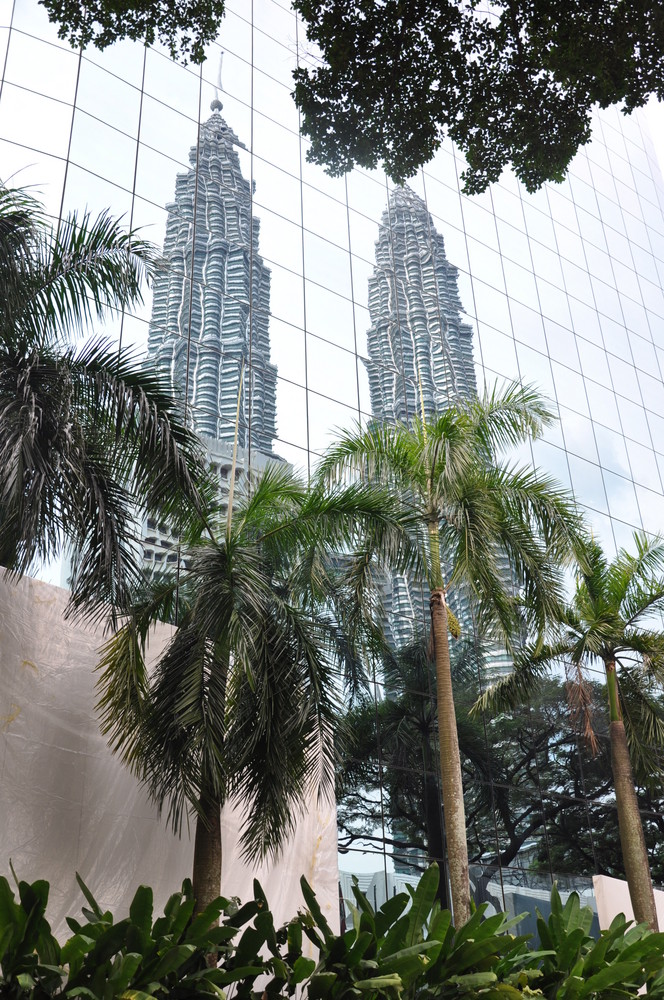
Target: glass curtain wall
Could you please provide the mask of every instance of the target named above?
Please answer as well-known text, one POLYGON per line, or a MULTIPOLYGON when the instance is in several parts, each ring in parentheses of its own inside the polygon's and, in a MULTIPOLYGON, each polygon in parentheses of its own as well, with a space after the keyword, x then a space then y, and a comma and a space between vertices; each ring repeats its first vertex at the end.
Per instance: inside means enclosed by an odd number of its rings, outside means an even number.
MULTIPOLYGON (((520 458, 547 470, 573 489, 610 558, 637 527, 656 533, 664 524, 664 219, 664 189, 652 146, 639 117, 625 118, 614 108, 596 119, 593 142, 576 156, 567 181, 529 196, 509 173, 482 196, 466 197, 461 190, 462 156, 449 144, 401 190, 379 173, 357 170, 337 180, 308 163, 291 90, 291 70, 310 57, 301 27, 285 0, 230 0, 221 35, 201 68, 175 65, 160 48, 122 42, 106 51, 75 52, 60 41, 36 0, 0 0, 0 179, 32 188, 55 219, 70 209, 111 210, 162 248, 168 265, 138 313, 118 315, 106 333, 156 359, 176 380, 224 478, 243 370, 240 416, 242 461, 246 467, 281 459, 307 474, 338 430, 373 418, 409 420, 420 408, 431 414, 452 398, 469 396, 496 380, 521 379, 537 386, 557 405, 561 421, 520 458)), ((553 874, 578 876, 617 869, 605 742, 598 759, 588 756, 566 712, 558 684, 514 719, 483 719, 472 735, 486 757, 467 751, 469 839, 477 892, 497 900, 530 871, 543 893, 553 874)), ((443 849, 430 672, 412 661, 386 687, 382 675, 372 678, 370 713, 379 734, 376 745, 361 747, 363 779, 349 779, 339 802, 341 871, 358 873, 377 899, 443 849), (413 750, 397 745, 394 719, 401 717, 423 737, 413 750)), ((389 598, 396 643, 411 638, 425 606, 411 580, 394 581, 389 598)), ((659 801, 641 796, 656 880, 664 878, 659 801)), ((151 544, 167 559, 168 538, 152 524, 151 544)))

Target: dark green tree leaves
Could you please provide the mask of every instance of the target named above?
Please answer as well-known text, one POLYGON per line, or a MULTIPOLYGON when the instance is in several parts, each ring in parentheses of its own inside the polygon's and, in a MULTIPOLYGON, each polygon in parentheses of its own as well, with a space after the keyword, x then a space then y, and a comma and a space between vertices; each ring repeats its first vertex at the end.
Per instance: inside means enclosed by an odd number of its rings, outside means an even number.
POLYGON ((551 0, 501 0, 487 14, 477 0, 464 4, 450 0, 293 0, 307 24, 307 37, 320 49, 322 64, 297 70, 295 98, 303 113, 303 129, 313 143, 308 157, 339 175, 356 164, 371 169, 381 164, 393 181, 402 182, 430 159, 447 134, 465 153, 469 165, 462 175, 467 193, 482 192, 510 164, 527 189, 534 192, 545 181, 561 181, 576 150, 590 139, 590 109, 622 103, 626 112, 644 104, 650 95, 664 96, 664 10, 652 0, 572 0, 562 8, 551 0))
MULTIPOLYGON (((292 0, 305 23, 307 37, 320 61, 301 67, 295 72, 295 100, 302 113, 302 129, 311 141, 309 160, 326 166, 331 175, 341 175, 356 165, 369 169, 382 165, 392 181, 403 182, 431 159, 447 135, 465 154, 468 166, 462 175, 467 194, 482 192, 509 164, 530 192, 546 181, 561 181, 577 149, 591 139, 590 109, 621 104, 627 113, 644 104, 650 95, 664 97, 664 9, 654 0, 571 0, 563 5, 552 0, 498 0, 487 8, 478 0, 292 0)), ((102 49, 122 38, 166 45, 173 59, 202 63, 206 46, 219 35, 225 0, 180 0, 176 3, 109 0, 40 0, 63 38, 76 47, 92 44, 102 49)))
POLYGON ((101 50, 120 39, 127 38, 152 44, 158 41, 165 45, 173 58, 185 62, 202 63, 205 58, 205 46, 214 41, 218 33, 225 6, 224 0, 179 0, 172 2, 165 0, 155 3, 139 0, 133 3, 127 3, 120 0, 90 0, 84 4, 76 0, 40 0, 47 11, 50 20, 59 25, 58 35, 75 47, 93 44, 101 50))

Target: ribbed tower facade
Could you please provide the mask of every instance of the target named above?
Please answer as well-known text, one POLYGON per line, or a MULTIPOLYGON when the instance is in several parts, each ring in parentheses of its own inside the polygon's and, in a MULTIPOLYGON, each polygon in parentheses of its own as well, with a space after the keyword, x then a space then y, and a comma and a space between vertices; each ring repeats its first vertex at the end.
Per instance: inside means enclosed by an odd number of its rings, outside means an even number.
MULTIPOLYGON (((222 105, 217 96, 211 104, 212 116, 200 127, 199 144, 189 150, 190 169, 176 176, 174 201, 166 206, 168 213, 163 253, 165 263, 154 279, 153 305, 148 340, 148 356, 186 397, 188 418, 206 446, 210 470, 219 483, 222 499, 227 496, 233 469, 233 444, 237 422, 238 438, 235 472, 236 480, 279 459, 272 450, 276 431, 276 368, 269 360, 270 271, 258 252, 259 220, 252 215, 252 189, 242 174, 238 154, 239 139, 221 116, 222 105)), ((148 519, 143 528, 143 554, 145 567, 161 570, 177 561, 176 541, 167 524, 148 519)))
POLYGON ((369 307, 371 326, 367 335, 369 359, 367 363, 373 417, 378 421, 407 422, 423 410, 427 419, 456 399, 472 397, 476 392, 471 326, 462 320, 462 308, 457 285, 457 269, 446 259, 443 236, 437 231, 423 201, 408 186, 393 189, 382 217, 376 249, 376 267, 369 281, 369 307))
POLYGON ((166 265, 155 278, 152 317, 149 330, 148 355, 187 394, 188 410, 196 432, 218 441, 234 441, 238 395, 241 391, 238 444, 271 455, 276 434, 276 368, 270 361, 269 340, 270 272, 258 252, 259 222, 252 214, 252 192, 249 182, 242 175, 238 153, 239 139, 221 116, 221 102, 212 102, 213 115, 201 127, 198 147, 190 148, 190 170, 177 175, 174 201, 166 206, 168 215, 163 253, 166 265))
MULTIPOLYGON (((382 217, 376 249, 376 265, 369 283, 369 307, 371 326, 367 333, 368 349, 367 367, 373 418, 378 422, 407 423, 422 412, 427 420, 456 400, 470 398, 476 394, 471 325, 463 321, 457 282, 457 269, 446 259, 443 236, 437 232, 424 202, 409 187, 398 187, 392 191, 382 217)), ((422 585, 415 580, 399 575, 392 578, 386 603, 393 641, 397 647, 408 642, 416 630, 428 629, 428 610, 422 585)), ((469 617, 466 602, 456 600, 454 611, 464 619, 469 617)))

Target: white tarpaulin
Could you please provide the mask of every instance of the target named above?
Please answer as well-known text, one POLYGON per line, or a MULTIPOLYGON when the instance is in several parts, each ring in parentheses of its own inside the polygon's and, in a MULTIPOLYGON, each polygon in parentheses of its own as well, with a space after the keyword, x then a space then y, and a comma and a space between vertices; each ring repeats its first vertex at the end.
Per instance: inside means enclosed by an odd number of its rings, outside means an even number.
MULTIPOLYGON (((629 889, 626 881, 607 876, 593 876, 593 887, 596 899, 599 923, 601 929, 608 929, 612 921, 619 913, 623 913, 628 920, 634 920, 634 914, 629 893, 629 889)), ((655 889, 654 893, 657 915, 660 928, 664 928, 664 891, 655 889)))
MULTIPOLYGON (((185 832, 181 840, 174 836, 131 774, 111 755, 99 730, 94 708, 97 652, 104 638, 102 630, 63 619, 68 592, 29 578, 13 584, 0 574, 0 873, 9 876, 10 858, 19 878, 29 881, 44 877, 51 883, 49 918, 57 934, 67 915, 78 916, 83 900, 73 874, 78 871, 101 903, 119 917, 127 914, 129 902, 138 884, 151 884, 155 893, 155 912, 191 873, 193 846, 185 832)), ((337 845, 335 809, 312 799, 277 863, 247 867, 240 859, 238 847, 239 816, 229 809, 223 812, 223 895, 251 899, 253 878, 260 878, 278 925, 293 916, 303 905, 298 879, 304 874, 315 890, 328 921, 338 929, 337 845)), ((170 626, 160 626, 149 647, 155 657, 170 635, 170 626)))

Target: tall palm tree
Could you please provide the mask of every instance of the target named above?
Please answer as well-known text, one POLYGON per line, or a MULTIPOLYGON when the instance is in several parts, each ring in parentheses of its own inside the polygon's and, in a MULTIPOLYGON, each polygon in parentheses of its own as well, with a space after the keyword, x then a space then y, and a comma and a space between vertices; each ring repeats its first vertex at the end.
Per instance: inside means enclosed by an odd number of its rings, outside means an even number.
POLYGON ((468 862, 462 780, 451 677, 448 631, 459 627, 448 607, 448 594, 458 586, 466 589, 478 609, 480 633, 493 621, 508 636, 515 626, 515 588, 520 591, 528 608, 540 626, 562 596, 557 562, 568 557, 579 536, 579 517, 571 497, 546 476, 508 464, 501 457, 504 451, 538 435, 554 416, 537 392, 513 383, 500 392, 487 392, 482 398, 454 404, 431 421, 415 420, 412 425, 377 425, 345 435, 324 457, 319 475, 329 482, 358 477, 386 486, 411 508, 419 526, 418 542, 430 592, 431 631, 435 661, 442 786, 451 893, 455 919, 460 926, 470 915, 468 862))
POLYGON ((44 215, 40 205, 25 190, 0 188, 0 563, 21 575, 37 559, 55 558, 66 546, 73 550, 73 603, 109 603, 114 608, 122 604, 141 571, 135 535, 136 518, 149 509, 177 519, 185 511, 201 507, 199 488, 203 481, 202 451, 195 436, 187 428, 169 386, 145 361, 99 337, 83 338, 100 322, 143 301, 141 287, 156 261, 154 248, 125 230, 106 212, 97 217, 69 215, 54 228, 44 215))
MULTIPOLYGON (((427 857, 426 865, 434 861, 445 867, 443 812, 441 807, 438 759, 438 732, 435 689, 436 680, 427 637, 416 634, 412 641, 397 649, 388 649, 381 660, 385 697, 376 703, 370 692, 346 712, 343 722, 350 735, 336 769, 336 793, 339 822, 347 837, 345 848, 355 839, 371 842, 376 826, 382 826, 385 810, 392 824, 392 845, 396 852, 407 845, 419 847, 427 857), (380 787, 386 798, 375 794, 380 787)), ((488 813, 492 808, 490 779, 502 777, 501 762, 487 744, 482 723, 469 717, 468 710, 478 692, 478 671, 483 669, 486 651, 468 635, 451 650, 452 672, 455 689, 463 688, 463 702, 456 705, 456 721, 461 755, 466 773, 472 775, 477 806, 488 813)), ((449 907, 447 878, 441 878, 437 893, 442 906, 449 907)), ((379 841, 387 842, 383 830, 379 841)))
POLYGON ((592 745, 596 739, 592 725, 592 700, 586 672, 600 665, 604 672, 609 712, 609 736, 621 848, 635 919, 657 929, 657 916, 641 817, 636 794, 633 767, 647 784, 664 778, 664 720, 656 698, 664 679, 664 636, 658 616, 664 611, 664 540, 634 532, 635 555, 622 548, 611 563, 595 541, 589 541, 577 571, 576 587, 571 603, 561 608, 545 639, 523 649, 515 660, 514 671, 486 692, 476 707, 497 710, 518 704, 535 692, 544 674, 557 666, 565 666, 572 711, 581 717, 586 735, 592 745))
POLYGON ((187 570, 177 579, 155 578, 137 598, 129 618, 104 648, 100 680, 102 725, 112 747, 140 778, 159 807, 167 803, 171 821, 178 830, 188 809, 196 814, 193 880, 198 909, 202 909, 220 894, 221 866, 220 809, 228 799, 241 802, 244 818, 242 841, 248 858, 276 853, 292 829, 306 791, 317 786, 322 794, 333 789, 334 728, 341 671, 345 681, 357 685, 358 657, 379 648, 380 639, 363 599, 373 593, 351 556, 356 549, 404 551, 403 567, 412 559, 399 505, 383 492, 362 487, 328 492, 307 489, 289 469, 274 466, 249 481, 216 537, 196 542, 187 553, 187 570), (176 598, 179 603, 178 627, 150 679, 143 659, 150 628, 157 619, 170 620, 176 598))

